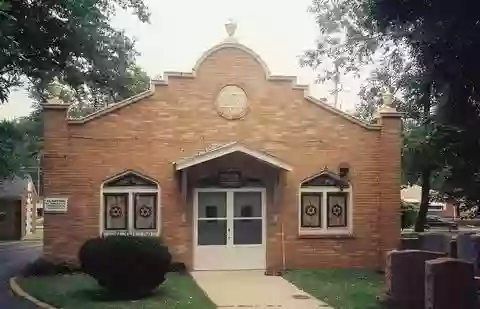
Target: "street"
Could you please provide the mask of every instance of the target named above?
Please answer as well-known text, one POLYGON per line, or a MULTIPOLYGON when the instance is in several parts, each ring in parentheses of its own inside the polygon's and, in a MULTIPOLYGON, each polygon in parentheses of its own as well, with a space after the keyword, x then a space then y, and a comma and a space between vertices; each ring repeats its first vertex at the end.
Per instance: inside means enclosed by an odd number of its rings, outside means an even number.
POLYGON ((0 242, 0 309, 33 309, 37 307, 22 298, 14 296, 10 290, 8 280, 19 273, 25 265, 39 257, 42 249, 40 241, 17 241, 13 242, 0 242))

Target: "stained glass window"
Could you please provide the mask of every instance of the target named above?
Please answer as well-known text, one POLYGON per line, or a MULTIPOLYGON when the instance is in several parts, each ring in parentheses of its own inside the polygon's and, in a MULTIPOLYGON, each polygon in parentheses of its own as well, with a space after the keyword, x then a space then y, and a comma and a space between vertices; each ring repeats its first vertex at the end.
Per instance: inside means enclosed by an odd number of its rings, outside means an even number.
POLYGON ((328 218, 327 225, 329 227, 347 227, 347 192, 329 192, 327 195, 328 214, 327 217, 328 218))
POLYGON ((159 189, 157 184, 151 179, 132 172, 128 172, 110 180, 105 182, 103 186, 103 229, 104 227, 103 235, 129 235, 150 236, 159 235, 158 225, 159 205, 158 201, 159 195, 159 189))
POLYGON ((337 235, 350 235, 352 232, 352 220, 351 216, 352 210, 352 187, 346 176, 341 176, 328 170, 325 170, 320 173, 312 176, 304 180, 301 184, 300 188, 299 219, 299 231, 300 235, 316 234, 337 235))
POLYGON ((301 227, 321 227, 321 216, 322 194, 320 193, 302 193, 302 199, 301 227))
POLYGON ((128 194, 104 194, 105 204, 105 208, 104 206, 105 214, 105 229, 110 230, 122 230, 127 229, 128 225, 128 194))
POLYGON ((134 195, 135 197, 134 207, 135 209, 135 221, 134 225, 135 229, 156 229, 156 216, 157 218, 156 209, 156 194, 138 193, 134 195))

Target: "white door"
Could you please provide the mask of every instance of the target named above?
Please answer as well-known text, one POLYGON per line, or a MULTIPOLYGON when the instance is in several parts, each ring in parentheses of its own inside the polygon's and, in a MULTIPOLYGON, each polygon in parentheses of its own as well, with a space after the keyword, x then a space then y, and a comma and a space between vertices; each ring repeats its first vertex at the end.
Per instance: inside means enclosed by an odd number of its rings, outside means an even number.
POLYGON ((265 216, 265 189, 247 188, 229 190, 221 189, 197 189, 195 194, 194 209, 194 270, 226 270, 249 269, 265 269, 266 265, 265 216))

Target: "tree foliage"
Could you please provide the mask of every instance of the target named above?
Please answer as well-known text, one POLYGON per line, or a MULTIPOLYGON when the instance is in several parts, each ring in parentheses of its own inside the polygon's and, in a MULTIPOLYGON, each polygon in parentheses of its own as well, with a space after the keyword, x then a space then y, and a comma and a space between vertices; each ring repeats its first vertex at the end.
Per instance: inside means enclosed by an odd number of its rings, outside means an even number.
POLYGON ((147 22, 149 18, 148 10, 141 0, 72 0, 60 1, 56 0, 36 1, 23 0, 9 1, 1 1, 0 12, 0 102, 5 102, 12 87, 20 86, 25 78, 42 94, 47 85, 56 79, 72 88, 81 95, 88 89, 98 89, 114 98, 128 96, 129 90, 126 86, 130 77, 129 69, 134 65, 135 55, 134 42, 126 36, 124 32, 114 29, 110 24, 110 19, 118 8, 133 10, 141 22, 147 22))
POLYGON ((402 182, 406 184, 422 184, 421 207, 416 226, 417 230, 422 230, 430 198, 430 189, 432 182, 437 190, 443 185, 444 161, 434 147, 432 133, 438 131, 433 118, 438 99, 430 92, 434 85, 429 76, 428 68, 414 56, 415 48, 403 37, 408 29, 398 28, 391 31, 381 31, 376 20, 372 18, 372 6, 368 0, 314 0, 309 10, 315 14, 320 33, 315 49, 306 51, 301 64, 310 66, 320 71, 318 80, 322 82, 329 79, 339 82, 338 73, 357 75, 367 67, 371 68, 368 78, 362 86, 359 95, 362 101, 356 107, 356 116, 368 122, 374 122, 376 112, 382 103, 382 96, 387 90, 395 95, 394 104, 403 115, 402 182))
POLYGON ((42 147, 43 123, 40 104, 51 97, 58 97, 72 105, 70 116, 75 117, 91 113, 108 105, 139 93, 147 89, 149 85, 149 77, 135 62, 136 53, 133 41, 122 32, 111 27, 110 19, 118 8, 132 10, 142 22, 148 22, 149 14, 143 2, 138 0, 104 0, 30 1, 26 0, 12 1, 0 1, 0 80, 0 103, 5 102, 12 87, 19 86, 26 80, 30 90, 30 96, 35 101, 33 111, 30 115, 11 122, 3 122, 0 126, 0 177, 26 172, 37 178, 38 165, 42 147))
POLYGON ((0 126, 0 180, 10 176, 14 173, 20 170, 24 157, 28 156, 28 152, 23 146, 24 138, 21 130, 17 128, 14 122, 8 121, 0 121, 0 126))
POLYGON ((439 101, 436 112, 435 147, 443 152, 442 156, 444 160, 446 177, 444 187, 444 192, 474 205, 480 204, 480 132, 480 63, 477 56, 480 49, 480 4, 472 1, 461 0, 453 5, 449 2, 436 0, 417 1, 413 0, 368 0, 372 23, 383 33, 403 32, 401 39, 411 46, 413 56, 429 75, 432 82, 432 94, 439 101))

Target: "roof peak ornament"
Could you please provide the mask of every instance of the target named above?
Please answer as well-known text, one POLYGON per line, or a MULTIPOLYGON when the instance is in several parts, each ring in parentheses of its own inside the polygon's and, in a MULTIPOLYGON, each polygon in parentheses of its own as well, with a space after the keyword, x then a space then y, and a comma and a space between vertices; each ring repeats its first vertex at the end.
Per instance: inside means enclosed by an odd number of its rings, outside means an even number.
POLYGON ((382 94, 382 104, 377 111, 377 118, 382 114, 394 113, 398 113, 394 105, 394 95, 388 90, 382 94))
POLYGON ((225 24, 225 28, 228 35, 227 39, 224 41, 235 42, 236 42, 235 33, 237 28, 237 24, 231 17, 225 24))

